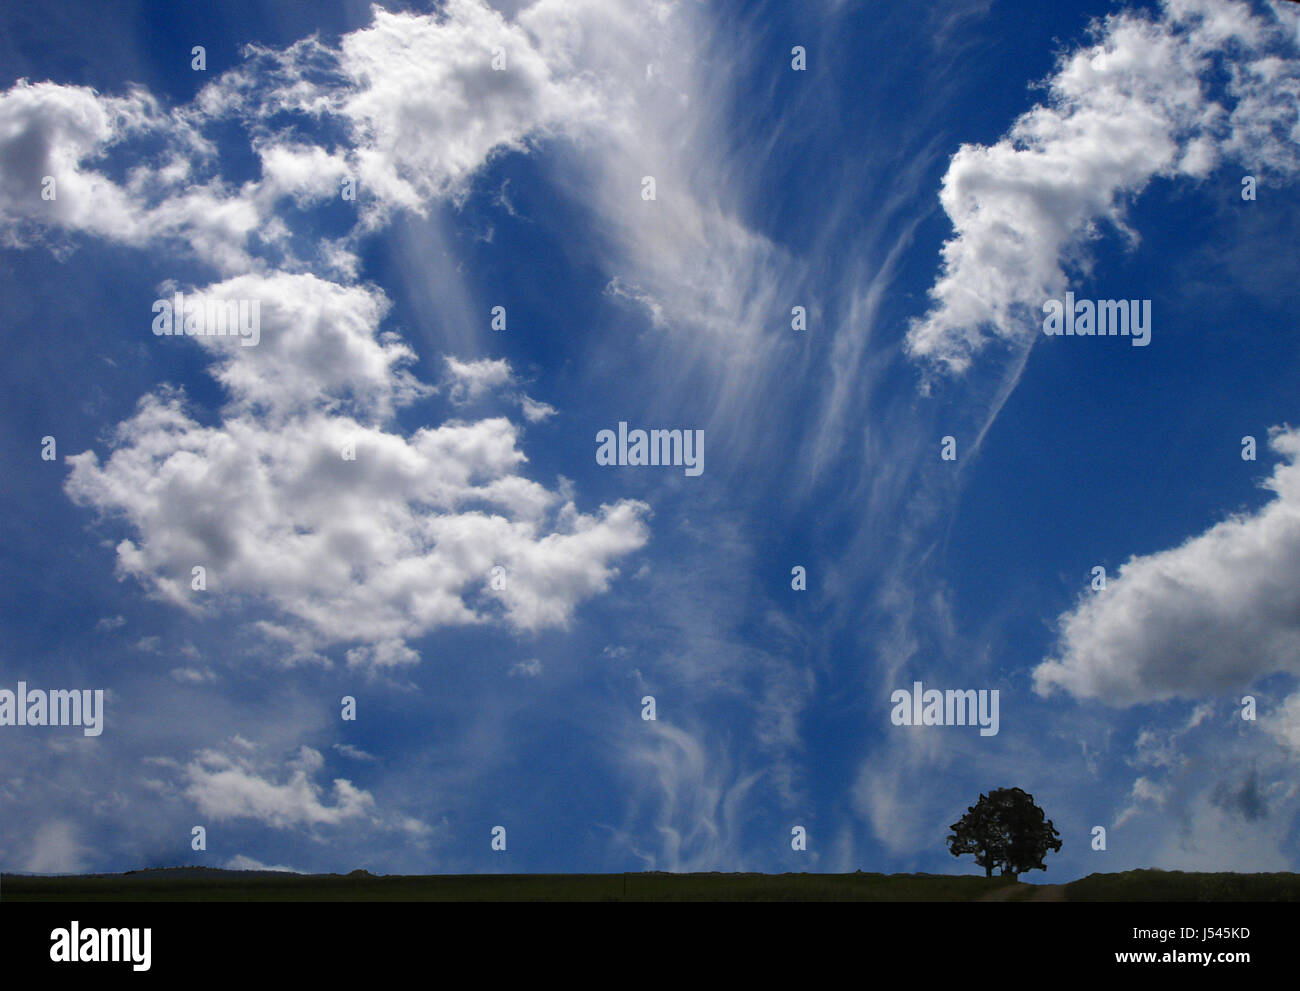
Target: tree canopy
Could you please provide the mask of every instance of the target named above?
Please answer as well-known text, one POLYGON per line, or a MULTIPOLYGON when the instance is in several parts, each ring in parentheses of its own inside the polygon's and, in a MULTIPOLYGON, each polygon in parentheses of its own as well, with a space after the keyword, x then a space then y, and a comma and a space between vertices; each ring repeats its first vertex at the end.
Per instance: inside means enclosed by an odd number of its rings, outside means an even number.
POLYGON ((977 865, 985 868, 986 876, 992 876, 994 867, 1000 867, 1002 874, 1015 875, 1031 869, 1046 869, 1044 858, 1047 852, 1061 850, 1059 834, 1030 795, 1019 788, 1002 788, 981 795, 976 805, 969 807, 966 815, 950 827, 954 832, 946 839, 953 856, 973 854, 977 865))

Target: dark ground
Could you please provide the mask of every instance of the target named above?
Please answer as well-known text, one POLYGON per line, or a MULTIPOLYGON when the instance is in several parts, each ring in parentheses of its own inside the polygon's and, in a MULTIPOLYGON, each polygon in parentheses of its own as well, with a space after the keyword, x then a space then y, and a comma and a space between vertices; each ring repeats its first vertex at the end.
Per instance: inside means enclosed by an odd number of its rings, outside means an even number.
POLYGON ((492 901, 850 901, 887 902, 1018 901, 1189 902, 1300 901, 1300 874, 1189 873, 1142 870, 1113 874, 1096 874, 1065 884, 1040 884, 997 877, 911 874, 801 874, 671 873, 377 876, 358 871, 348 875, 302 875, 274 872, 231 871, 189 867, 135 871, 124 874, 47 877, 4 875, 0 883, 0 900, 7 902, 139 902, 492 901))

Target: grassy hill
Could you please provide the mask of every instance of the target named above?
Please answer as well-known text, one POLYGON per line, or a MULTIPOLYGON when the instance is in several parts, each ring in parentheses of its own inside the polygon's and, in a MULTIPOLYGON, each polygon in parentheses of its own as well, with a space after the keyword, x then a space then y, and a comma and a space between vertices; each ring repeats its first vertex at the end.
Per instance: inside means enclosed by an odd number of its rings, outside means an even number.
POLYGON ((126 901, 348 901, 869 901, 874 902, 1059 901, 1195 902, 1200 901, 1300 901, 1300 874, 1193 873, 1140 870, 1114 874, 1095 874, 1066 884, 1054 885, 1018 882, 996 877, 913 874, 808 874, 672 873, 378 876, 359 870, 347 875, 310 875, 188 867, 135 871, 122 874, 49 877, 6 875, 0 881, 0 900, 9 901, 121 902, 126 901))

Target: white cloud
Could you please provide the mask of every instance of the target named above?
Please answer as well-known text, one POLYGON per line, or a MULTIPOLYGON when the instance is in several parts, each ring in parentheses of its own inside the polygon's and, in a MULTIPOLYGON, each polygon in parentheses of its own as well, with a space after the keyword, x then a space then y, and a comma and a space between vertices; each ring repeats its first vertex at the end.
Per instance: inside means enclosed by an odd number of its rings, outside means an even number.
MULTIPOLYGON (((309 38, 281 52, 252 48, 244 65, 220 77, 189 107, 164 115, 144 93, 110 99, 83 88, 20 83, 0 96, 0 158, 10 166, 0 202, 11 236, 30 223, 83 230, 133 244, 174 236, 235 277, 186 294, 190 302, 250 300, 261 307, 257 346, 237 337, 154 337, 156 347, 199 345, 213 354, 211 372, 231 398, 217 426, 203 426, 178 392, 164 388, 143 399, 135 416, 120 425, 104 465, 90 451, 72 458, 67 492, 80 503, 125 518, 134 535, 118 544, 118 569, 185 609, 261 599, 291 620, 265 619, 256 628, 288 645, 293 660, 322 659, 318 646, 353 640, 350 663, 398 664, 416 659, 403 640, 447 624, 482 622, 496 605, 518 629, 564 626, 580 601, 607 588, 616 558, 645 544, 644 505, 626 501, 583 515, 567 497, 521 477, 516 428, 503 418, 445 425, 403 437, 380 428, 397 410, 435 391, 408 372, 415 355, 394 335, 377 331, 390 304, 376 288, 325 281, 287 254, 288 228, 272 214, 285 195, 301 204, 332 195, 344 174, 357 173, 371 200, 370 225, 394 206, 422 212, 431 199, 456 195, 495 148, 523 147, 525 136, 583 121, 599 126, 592 76, 573 51, 584 27, 556 9, 535 8, 526 27, 473 0, 454 0, 436 17, 374 11, 371 27, 346 35, 336 50, 309 38), (246 125, 264 174, 235 192, 215 177, 200 179, 216 158, 203 128, 233 115, 246 125), (164 136, 167 156, 140 161, 121 186, 87 170, 87 165, 135 135, 164 136), (346 124, 346 143, 327 151, 289 127, 274 131, 268 122, 284 109, 335 117, 346 124), (48 211, 23 183, 49 167, 67 190, 48 211), (284 255, 282 272, 247 254, 253 230, 284 255), (210 595, 191 593, 191 568, 207 568, 210 595), (481 587, 497 564, 510 570, 507 589, 481 587), (492 71, 495 47, 505 48, 508 70, 492 71), (339 457, 347 444, 356 444, 356 461, 339 457)), ((449 361, 453 401, 468 401, 513 382, 505 360, 449 361)), ((333 272, 356 273, 355 258, 348 237, 320 248, 333 272)), ((529 423, 553 414, 548 404, 515 394, 529 423)), ((597 4, 582 17, 604 16, 597 4)))
POLYGON ((1088 595, 1059 619, 1060 637, 1056 657, 1045 660, 1034 671, 1035 690, 1044 695, 1060 688, 1079 698, 1097 699, 1116 705, 1237 692, 1272 672, 1300 673, 1300 429, 1273 428, 1270 444, 1284 458, 1264 483, 1276 496, 1255 513, 1232 516, 1174 549, 1129 559, 1103 592, 1088 595))
MULTIPOLYGON (((205 87, 193 103, 168 114, 142 89, 121 97, 103 96, 86 87, 20 81, 0 95, 0 235, 9 244, 21 244, 38 227, 84 232, 138 246, 161 239, 186 248, 228 274, 262 267, 251 251, 257 240, 287 253, 288 227, 274 215, 278 201, 288 196, 300 207, 339 196, 343 178, 357 179, 358 232, 376 230, 396 207, 424 215, 434 200, 464 196, 471 178, 494 151, 526 148, 529 141, 599 115, 587 74, 574 70, 555 78, 529 32, 478 0, 451 0, 437 16, 391 13, 375 6, 370 26, 347 34, 334 49, 311 37, 280 51, 248 45, 245 62, 205 87), (245 126, 263 174, 236 188, 214 173, 216 146, 203 133, 232 116, 245 126), (292 109, 340 125, 344 141, 325 149, 316 134, 297 133, 283 118, 292 109), (128 155, 132 167, 122 183, 97 170, 99 161, 112 154, 128 155), (135 139, 162 140, 163 151, 139 152, 127 143, 135 139), (55 199, 41 199, 43 177, 55 180, 55 199), (496 48, 505 49, 506 71, 492 71, 496 48)), ((350 239, 319 244, 320 261, 346 275, 357 266, 350 239)), ((285 268, 301 264, 286 255, 285 268)))
POLYGON ((1300 758, 1300 692, 1287 697, 1274 712, 1258 715, 1260 726, 1268 732, 1280 744, 1294 755, 1300 758))
POLYGON ((234 114, 256 125, 288 109, 341 123, 347 139, 345 154, 324 156, 278 134, 266 133, 260 143, 264 164, 270 163, 276 189, 300 196, 332 196, 345 170, 357 178, 366 228, 380 226, 394 207, 424 215, 433 200, 463 196, 473 175, 494 151, 525 148, 529 141, 597 116, 600 106, 586 75, 550 63, 531 32, 479 0, 449 0, 436 16, 372 9, 371 25, 344 35, 337 49, 310 37, 281 51, 248 45, 248 61, 207 86, 196 101, 201 113, 215 118, 234 114), (505 68, 493 70, 493 61, 498 49, 504 50, 505 68))
MULTIPOLYGON (((227 299, 250 293, 266 300, 260 344, 244 348, 237 338, 194 337, 217 355, 211 372, 235 397, 218 424, 205 427, 186 411, 183 395, 165 388, 143 399, 135 416, 118 426, 111 453, 103 465, 92 451, 69 457, 68 494, 78 503, 123 516, 135 534, 118 545, 118 568, 162 597, 188 610, 260 599, 297 623, 269 621, 258 628, 289 645, 292 660, 319 659, 318 647, 352 640, 349 664, 404 665, 418 658, 402 641, 445 625, 485 622, 500 608, 509 624, 525 630, 565 626, 579 602, 608 588, 616 560, 646 543, 645 504, 627 500, 581 514, 568 496, 522 477, 517 428, 504 418, 449 423, 402 436, 377 425, 428 390, 402 367, 414 356, 394 335, 377 334, 386 303, 376 291, 336 286, 311 276, 275 275, 232 278, 212 291, 227 299), (500 565, 510 573, 505 589, 489 588, 490 571, 500 565), (194 566, 206 568, 207 591, 191 589, 194 566)), ((474 387, 510 379, 506 363, 448 361, 474 387)), ((160 346, 185 346, 191 338, 159 338, 160 346)))
POLYGON ((1134 782, 1131 793, 1132 803, 1119 814, 1115 821, 1113 828, 1120 828, 1143 811, 1143 806, 1155 805, 1160 806, 1164 804, 1167 798, 1168 789, 1141 775, 1134 782))
POLYGON ((533 399, 523 394, 520 398, 521 408, 524 416, 530 423, 536 423, 556 414, 557 410, 548 404, 533 399))
POLYGON ((347 651, 347 664, 354 667, 361 666, 388 667, 418 663, 420 657, 418 653, 407 646, 401 640, 385 640, 374 644, 361 646, 347 651))
POLYGON ((1156 177, 1203 178, 1225 155, 1293 173, 1298 167, 1295 95, 1300 89, 1294 14, 1275 9, 1269 18, 1254 16, 1246 3, 1169 0, 1159 20, 1132 11, 1110 16, 1095 26, 1096 44, 1064 55, 1049 82, 1049 100, 1020 117, 1004 138, 992 146, 963 145, 951 160, 939 198, 956 231, 943 248, 943 272, 931 290, 932 309, 909 327, 907 352, 957 374, 966 370, 975 354, 995 339, 1030 345, 1042 324, 1042 303, 1067 289, 1067 269, 1088 271, 1088 242, 1098 236, 1098 223, 1107 222, 1134 238, 1124 225, 1125 205, 1156 177), (1236 43, 1228 92, 1235 104, 1231 113, 1208 97, 1207 81, 1218 62, 1215 56, 1231 38, 1236 43), (1279 58, 1273 45, 1288 52, 1279 58))
MULTIPOLYGON (((387 419, 398 408, 432 393, 431 387, 418 382, 404 366, 415 360, 413 351, 393 334, 379 334, 376 328, 390 307, 382 291, 361 287, 347 287, 306 274, 275 273, 237 277, 186 295, 186 305, 241 301, 258 302, 260 329, 256 346, 247 346, 243 337, 200 335, 184 339, 196 341, 213 353, 215 361, 211 374, 226 387, 242 410, 256 409, 277 417, 316 408, 353 410, 361 419, 387 419)), ((154 337, 155 346, 184 346, 180 338, 154 337)))
POLYGON ((497 390, 501 390, 511 402, 518 404, 525 419, 531 423, 538 423, 556 414, 557 410, 549 404, 534 399, 518 391, 518 382, 506 359, 482 359, 474 361, 461 361, 452 356, 445 356, 446 369, 444 382, 448 387, 448 396, 454 404, 463 405, 473 402, 497 390))
POLYGON ((661 721, 644 722, 639 729, 649 737, 629 742, 622 756, 628 772, 638 780, 638 803, 633 809, 633 816, 646 815, 658 840, 658 849, 644 849, 632 838, 633 832, 616 834, 649 869, 675 871, 715 870, 723 863, 735 864, 741 805, 762 773, 756 772, 733 779, 724 753, 709 750, 702 739, 683 729, 661 721))
POLYGON ((597 111, 581 80, 557 81, 526 31, 483 3, 472 0, 449 0, 440 18, 392 14, 376 9, 372 26, 344 37, 340 67, 356 88, 342 99, 341 111, 362 141, 357 156, 363 181, 386 199, 418 210, 420 201, 455 193, 495 148, 520 146, 526 136, 551 122, 597 111), (504 49, 507 69, 494 72, 491 62, 496 48, 504 49))
POLYGON ((448 380, 451 386, 450 397, 454 403, 464 403, 476 400, 488 392, 510 383, 512 379, 510 367, 506 359, 487 359, 463 362, 451 356, 445 356, 448 380))
POLYGON ((646 543, 645 504, 624 500, 587 515, 559 495, 514 473, 523 457, 514 425, 501 418, 422 429, 409 438, 317 413, 276 424, 241 415, 206 428, 185 414, 179 396, 147 396, 135 417, 121 425, 114 450, 102 466, 92 451, 72 457, 67 490, 77 502, 123 516, 137 535, 118 544, 118 569, 178 606, 192 610, 259 597, 299 623, 277 631, 301 657, 321 645, 355 640, 369 646, 349 662, 403 663, 415 659, 399 642, 445 625, 487 621, 495 599, 508 622, 523 630, 566 625, 577 603, 608 588, 616 560, 646 543), (191 567, 207 568, 207 592, 191 591, 191 567), (489 587, 491 568, 501 565, 510 575, 504 590, 489 587), (339 453, 347 441, 356 442, 357 459, 345 462, 339 453), (476 592, 486 597, 478 607, 467 600, 476 592))
POLYGON ((26 243, 38 227, 90 234, 139 247, 159 239, 182 245, 223 270, 246 270, 254 264, 245 250, 247 239, 262 221, 250 188, 236 193, 215 177, 201 181, 195 170, 213 151, 189 121, 193 115, 162 113, 153 97, 137 89, 124 97, 102 96, 90 88, 20 80, 0 95, 0 237, 12 246, 26 243), (162 137, 165 149, 162 153, 133 155, 135 163, 122 185, 92 167, 102 158, 119 153, 134 139, 162 137), (54 199, 42 198, 44 178, 53 178, 54 199))
POLYGON ((1150 862, 1160 864, 1163 869, 1193 872, 1224 872, 1251 873, 1289 871, 1293 865, 1292 843, 1289 838, 1292 816, 1264 816, 1257 820, 1246 818, 1219 794, 1211 790, 1190 801, 1184 829, 1157 834, 1158 843, 1150 849, 1150 862))
MULTIPOLYGON (((1137 762, 1153 766, 1133 782, 1127 806, 1116 817, 1114 829, 1126 828, 1122 841, 1112 845, 1133 866, 1156 863, 1169 870, 1286 871, 1292 859, 1290 835, 1297 796, 1294 753, 1260 744, 1261 740, 1253 726, 1235 718, 1228 726, 1211 724, 1192 733, 1192 722, 1172 735, 1181 737, 1175 761, 1149 762, 1139 753, 1137 762)), ((1268 727, 1264 716, 1258 725, 1268 727)))
POLYGON ((749 208, 760 198, 758 165, 771 149, 761 146, 734 147, 735 103, 749 99, 728 89, 730 74, 757 46, 753 32, 731 22, 719 27, 700 5, 665 2, 610 3, 605 0, 540 0, 520 12, 517 20, 536 40, 537 48, 558 77, 588 79, 601 109, 598 117, 570 113, 550 177, 601 236, 590 240, 590 261, 606 276, 606 292, 644 310, 652 322, 654 354, 671 354, 671 361, 655 361, 649 383, 664 408, 697 408, 704 423, 738 457, 745 446, 760 443, 766 435, 748 429, 754 415, 768 415, 789 371, 789 315, 795 288, 812 267, 747 222, 749 208), (642 199, 644 176, 655 178, 656 199, 642 199))
POLYGON ((125 191, 101 174, 82 166, 101 155, 104 148, 160 123, 157 106, 150 96, 138 90, 123 98, 102 97, 87 87, 63 86, 48 82, 33 84, 22 78, 0 96, 0 213, 7 238, 14 243, 24 222, 93 232, 115 239, 138 241, 145 237, 142 219, 125 191), (43 199, 43 180, 48 176, 54 179, 54 199, 43 199))
MULTIPOLYGON (((716 105, 696 99, 714 86, 714 72, 691 53, 710 44, 708 25, 693 7, 654 0, 620 6, 600 0, 533 2, 511 19, 479 0, 452 0, 433 15, 389 12, 375 6, 369 26, 344 35, 336 48, 310 37, 280 51, 248 45, 244 62, 207 85, 192 103, 165 115, 145 93, 114 100, 77 87, 17 87, 0 96, 14 118, 73 165, 118 149, 127 133, 165 139, 166 155, 135 156, 131 181, 120 185, 89 172, 71 182, 98 182, 94 197, 68 194, 69 219, 33 207, 27 186, 16 184, 0 209, 14 225, 59 225, 138 245, 159 240, 190 249, 226 274, 266 271, 269 255, 284 272, 327 272, 355 279, 359 236, 377 229, 395 209, 426 215, 433 201, 464 196, 473 177, 493 154, 552 137, 564 137, 582 174, 570 191, 602 216, 614 248, 602 259, 615 283, 625 278, 635 296, 662 313, 683 348, 680 364, 702 363, 724 378, 713 400, 735 414, 763 398, 773 366, 772 307, 783 298, 777 266, 790 262, 771 242, 744 225, 734 183, 718 173, 719 129, 708 117, 716 105), (359 224, 338 239, 297 239, 275 211, 283 196, 303 205, 335 197, 344 176, 359 178, 359 224), (216 145, 202 135, 232 120, 244 126, 263 173, 236 188, 216 174, 216 145), (657 175, 663 194, 656 205, 640 201, 639 177, 648 169, 657 175), (292 112, 339 127, 300 127, 292 112), (496 49, 505 50, 506 70, 491 69, 496 49), (322 148, 322 131, 340 139, 322 148)), ((231 376, 275 360, 249 354, 232 363, 231 376)), ((544 420, 551 407, 521 398, 529 422, 544 420)))
POLYGON ((261 770, 248 758, 233 757, 215 750, 203 750, 185 767, 186 795, 195 802, 200 813, 220 822, 237 818, 250 818, 275 828, 340 824, 353 819, 375 819, 375 802, 370 793, 355 787, 346 779, 334 779, 330 805, 323 801, 322 788, 310 778, 323 767, 324 759, 318 751, 304 745, 287 764, 289 776, 283 784, 269 779, 273 769, 261 770))
POLYGON ((343 181, 349 174, 348 164, 339 153, 331 154, 319 146, 288 142, 280 143, 258 144, 257 149, 262 169, 262 180, 257 194, 269 211, 280 197, 289 196, 302 208, 315 202, 342 195, 343 181))

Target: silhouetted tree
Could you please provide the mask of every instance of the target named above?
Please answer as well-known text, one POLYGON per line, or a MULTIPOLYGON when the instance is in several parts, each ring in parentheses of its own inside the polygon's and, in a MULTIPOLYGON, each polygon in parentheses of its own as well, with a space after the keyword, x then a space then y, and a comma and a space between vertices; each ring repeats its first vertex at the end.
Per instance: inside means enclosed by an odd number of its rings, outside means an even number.
POLYGON ((974 854, 976 864, 985 868, 987 876, 992 876, 994 867, 1001 867, 1001 873, 1013 875, 1032 869, 1047 870, 1043 860, 1048 851, 1060 851, 1061 843, 1058 833, 1030 795, 1018 788, 992 790, 988 795, 981 794, 979 800, 960 821, 952 825, 953 834, 946 839, 952 855, 974 854))

